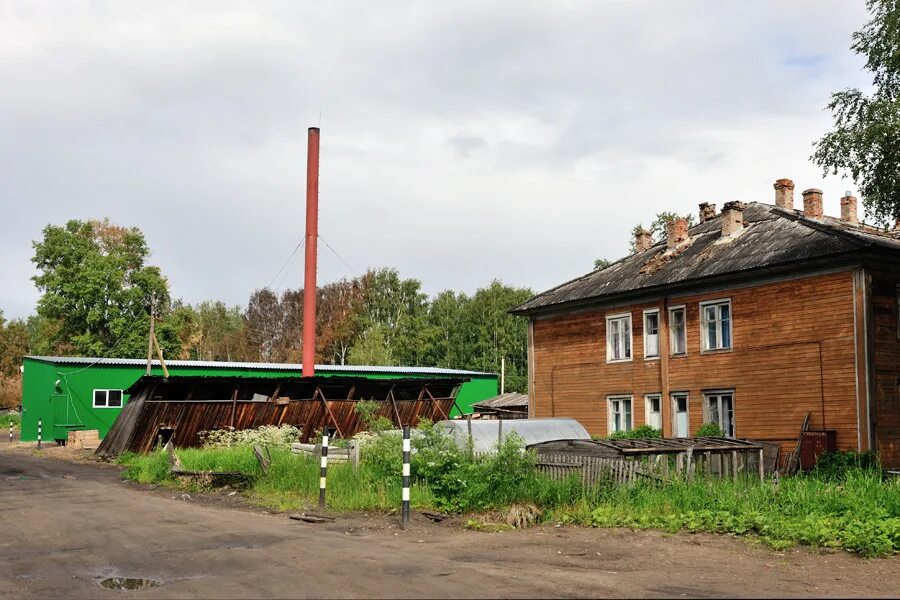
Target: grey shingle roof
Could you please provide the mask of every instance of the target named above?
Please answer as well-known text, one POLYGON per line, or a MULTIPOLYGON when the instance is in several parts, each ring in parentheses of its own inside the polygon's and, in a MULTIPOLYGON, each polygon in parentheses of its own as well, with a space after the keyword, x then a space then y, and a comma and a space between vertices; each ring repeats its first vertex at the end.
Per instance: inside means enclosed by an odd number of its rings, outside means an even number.
POLYGON ((752 202, 747 204, 744 214, 745 227, 739 235, 723 239, 721 235, 721 214, 690 229, 690 245, 673 253, 667 253, 665 242, 658 243, 646 251, 625 257, 603 269, 589 273, 537 295, 513 310, 514 313, 527 313, 579 301, 609 299, 622 294, 770 267, 800 263, 808 260, 841 255, 873 248, 881 248, 900 252, 900 240, 868 226, 852 226, 834 218, 812 219, 804 217, 800 211, 789 211, 765 204, 752 202))

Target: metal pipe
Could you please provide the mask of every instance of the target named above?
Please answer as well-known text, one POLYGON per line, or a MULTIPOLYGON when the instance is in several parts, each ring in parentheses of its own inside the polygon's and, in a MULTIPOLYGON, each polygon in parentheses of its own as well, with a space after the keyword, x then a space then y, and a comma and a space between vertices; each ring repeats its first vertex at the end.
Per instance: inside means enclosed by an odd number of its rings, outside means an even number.
POLYGON ((302 350, 302 376, 311 378, 315 373, 316 302, 317 285, 316 283, 318 224, 319 143, 320 130, 316 126, 308 129, 307 184, 305 256, 304 307, 302 350))

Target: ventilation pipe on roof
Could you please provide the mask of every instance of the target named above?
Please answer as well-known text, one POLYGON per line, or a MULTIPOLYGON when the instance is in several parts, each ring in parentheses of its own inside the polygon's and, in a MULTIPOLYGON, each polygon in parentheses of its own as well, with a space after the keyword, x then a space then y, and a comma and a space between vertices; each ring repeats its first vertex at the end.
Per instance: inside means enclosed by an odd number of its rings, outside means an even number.
POLYGON ((722 216, 722 229, 721 234, 723 238, 731 236, 742 230, 744 226, 743 214, 746 204, 740 201, 727 202, 723 207, 722 216))
POLYGON ((304 303, 302 350, 302 376, 311 378, 315 373, 316 304, 317 285, 316 281, 318 224, 319 147, 320 130, 316 126, 308 129, 307 184, 305 258, 304 303))
POLYGON ((645 230, 643 227, 639 227, 634 231, 635 239, 635 249, 636 253, 644 252, 652 246, 652 237, 649 231, 645 230))
POLYGON ((804 213, 805 217, 820 219, 824 216, 823 205, 822 191, 818 189, 813 188, 803 191, 804 213))
POLYGON ((667 233, 667 249, 672 250, 687 240, 688 240, 688 223, 686 218, 678 217, 667 223, 666 229, 667 233))
POLYGON ((706 202, 699 204, 699 212, 700 222, 703 223, 710 220, 714 218, 716 214, 716 205, 706 202))
POLYGON ((858 225, 857 198, 853 196, 850 191, 847 191, 840 201, 841 213, 841 221, 849 224, 858 225))
POLYGON ((774 186, 775 192, 775 205, 780 208, 793 211, 794 205, 793 198, 794 184, 792 180, 785 178, 775 180, 774 186))

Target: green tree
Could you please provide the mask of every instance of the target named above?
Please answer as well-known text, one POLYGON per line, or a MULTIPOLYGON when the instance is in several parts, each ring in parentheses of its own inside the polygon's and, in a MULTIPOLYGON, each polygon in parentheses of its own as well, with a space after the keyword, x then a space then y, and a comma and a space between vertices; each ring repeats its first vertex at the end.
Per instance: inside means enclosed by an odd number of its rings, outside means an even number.
POLYGON ((349 351, 348 363, 351 365, 368 365, 385 366, 394 364, 394 358, 388 343, 386 329, 382 326, 377 326, 368 330, 359 338, 354 346, 349 351))
POLYGON ((428 302, 428 296, 421 291, 421 282, 415 279, 402 279, 396 269, 383 268, 378 270, 370 271, 364 276, 365 293, 362 300, 362 306, 358 314, 358 330, 361 338, 367 338, 374 329, 380 329, 393 359, 401 364, 411 366, 420 365, 429 352, 427 336, 422 335, 425 331, 428 302))
POLYGON ((0 376, 18 376, 23 356, 29 352, 30 336, 26 322, 20 319, 6 321, 1 310, 0 312, 0 376))
POLYGON ((610 265, 614 262, 605 258, 598 258, 594 260, 594 269, 595 271, 604 269, 610 265))
MULTIPOLYGON (((54 350, 85 355, 102 356, 133 357, 146 355, 151 297, 156 297, 157 313, 165 317, 169 307, 169 296, 166 281, 158 267, 146 265, 150 250, 140 229, 120 227, 107 220, 82 221, 71 220, 64 227, 49 225, 43 229, 43 240, 34 243, 34 263, 39 273, 32 278, 42 295, 37 306, 40 330, 51 336, 45 343, 54 350)), ((156 333, 165 352, 178 351, 178 340, 174 330, 162 323, 156 333)))
POLYGON ((858 187, 867 210, 878 222, 885 224, 900 216, 900 0, 867 0, 867 7, 872 17, 862 29, 853 34, 852 50, 866 58, 866 67, 873 75, 873 89, 871 95, 854 88, 846 89, 832 94, 828 107, 832 114, 834 124, 833 129, 816 142, 812 160, 827 173, 849 175, 858 187))
POLYGON ((509 310, 525 301, 533 295, 532 290, 507 286, 495 279, 490 285, 477 291, 462 307, 459 329, 459 346, 465 354, 457 367, 486 371, 500 372, 502 358, 506 360, 506 390, 524 392, 527 388, 527 321, 509 314, 509 310))

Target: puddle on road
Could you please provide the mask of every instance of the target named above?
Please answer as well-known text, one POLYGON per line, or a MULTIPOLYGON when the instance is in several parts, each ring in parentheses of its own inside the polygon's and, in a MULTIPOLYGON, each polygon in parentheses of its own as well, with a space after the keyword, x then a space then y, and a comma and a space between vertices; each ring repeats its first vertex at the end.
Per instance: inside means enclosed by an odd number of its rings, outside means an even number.
POLYGON ((160 586, 160 582, 154 580, 141 578, 110 577, 100 580, 99 585, 107 589, 120 590, 137 590, 156 587, 160 586))

